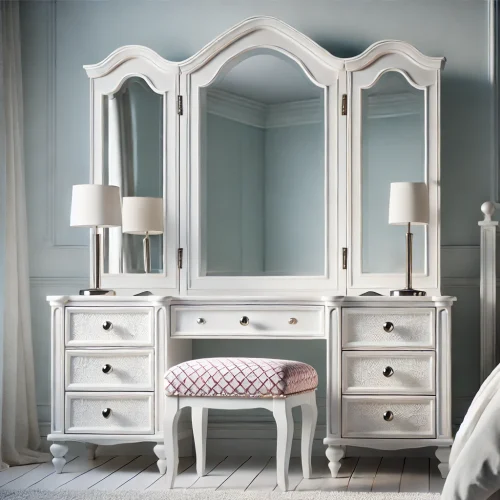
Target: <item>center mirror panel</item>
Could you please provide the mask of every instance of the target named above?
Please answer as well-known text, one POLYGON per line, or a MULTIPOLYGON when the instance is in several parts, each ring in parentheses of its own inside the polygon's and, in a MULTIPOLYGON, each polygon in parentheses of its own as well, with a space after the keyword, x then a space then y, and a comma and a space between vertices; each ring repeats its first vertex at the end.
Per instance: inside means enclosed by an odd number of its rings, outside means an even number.
MULTIPOLYGON (((120 186, 121 197, 144 197, 161 199, 163 195, 163 172, 164 154, 163 95, 156 93, 142 77, 132 77, 127 79, 116 93, 104 97, 104 140, 103 163, 103 183, 120 186)), ((133 219, 134 231, 129 233, 127 227, 127 221, 123 220, 123 227, 104 229, 104 272, 112 274, 127 273, 146 273, 147 267, 144 252, 144 240, 147 228, 150 244, 149 273, 162 273, 164 268, 163 255, 163 235, 158 233, 162 228, 149 228, 144 217, 133 219)), ((163 218, 161 213, 154 219, 163 218)))
POLYGON ((296 62, 276 51, 261 49, 248 52, 234 64, 227 64, 211 84, 200 89, 201 193, 200 215, 202 246, 200 269, 203 276, 321 276, 325 274, 325 120, 324 89, 314 84, 296 62))

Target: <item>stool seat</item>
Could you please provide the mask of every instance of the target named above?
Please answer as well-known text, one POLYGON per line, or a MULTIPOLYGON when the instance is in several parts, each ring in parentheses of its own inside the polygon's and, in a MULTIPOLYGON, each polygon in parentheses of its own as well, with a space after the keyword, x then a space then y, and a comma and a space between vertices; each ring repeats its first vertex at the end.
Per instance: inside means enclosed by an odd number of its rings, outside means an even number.
POLYGON ((168 370, 165 375, 166 388, 166 396, 184 396, 203 397, 212 396, 258 398, 282 398, 291 395, 311 391, 317 388, 318 382, 318 375, 313 367, 305 363, 287 360, 259 358, 243 358, 222 357, 218 358, 207 358, 187 361, 177 365, 168 370))

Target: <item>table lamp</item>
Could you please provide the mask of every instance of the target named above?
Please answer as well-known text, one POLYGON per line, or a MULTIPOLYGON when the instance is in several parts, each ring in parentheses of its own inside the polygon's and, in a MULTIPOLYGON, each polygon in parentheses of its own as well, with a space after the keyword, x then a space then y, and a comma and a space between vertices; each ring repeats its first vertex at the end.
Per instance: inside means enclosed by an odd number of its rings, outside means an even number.
POLYGON ((163 199, 151 197, 123 197, 123 220, 122 229, 123 233, 144 235, 143 244, 144 270, 146 274, 151 272, 150 242, 150 235, 158 235, 163 233, 163 199))
POLYGON ((105 227, 115 227, 121 225, 121 207, 120 190, 118 186, 113 186, 97 184, 73 185, 72 196, 70 224, 73 227, 85 227, 94 228, 94 250, 93 273, 93 288, 90 289, 80 290, 80 295, 115 295, 114 291, 101 289, 101 237, 98 228, 105 227))
POLYGON ((391 290, 390 296, 425 296, 426 292, 412 289, 412 253, 413 235, 411 232, 411 224, 415 224, 424 225, 429 223, 429 208, 428 189, 426 183, 420 182, 397 182, 391 183, 390 190, 389 217, 389 224, 394 225, 407 225, 406 242, 406 288, 399 290, 391 290))

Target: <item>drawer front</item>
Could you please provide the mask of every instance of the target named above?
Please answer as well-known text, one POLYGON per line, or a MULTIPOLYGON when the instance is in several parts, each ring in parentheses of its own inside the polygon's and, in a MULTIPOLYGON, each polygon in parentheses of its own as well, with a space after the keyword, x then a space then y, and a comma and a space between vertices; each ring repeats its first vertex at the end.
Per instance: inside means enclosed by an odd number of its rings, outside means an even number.
POLYGON ((342 388, 344 394, 427 394, 431 395, 435 394, 435 352, 401 352, 397 351, 383 352, 344 351, 342 355, 342 388))
POLYGON ((132 393, 128 395, 108 393, 66 393, 65 410, 65 429, 67 433, 86 434, 154 434, 154 401, 152 393, 132 393))
POLYGON ((391 397, 367 396, 343 396, 342 401, 342 437, 347 438, 435 438, 435 398, 430 396, 412 397, 395 396, 391 397))
POLYGON ((271 306, 267 307, 263 306, 172 306, 171 313, 171 335, 179 337, 229 336, 274 337, 272 336, 285 337, 303 336, 308 337, 324 337, 324 308, 320 306, 301 306, 295 307, 271 306))
POLYGON ((65 382, 67 391, 154 391, 154 353, 153 349, 133 350, 120 349, 96 350, 66 350, 66 371, 65 382))
POLYGON ((342 344, 345 349, 367 348, 372 349, 400 349, 425 348, 432 349, 435 344, 435 309, 431 308, 398 309, 392 308, 345 308, 342 312, 342 344))
POLYGON ((144 307, 130 308, 89 308, 77 307, 75 308, 66 308, 66 345, 71 346, 152 346, 153 342, 154 321, 153 308, 144 307))

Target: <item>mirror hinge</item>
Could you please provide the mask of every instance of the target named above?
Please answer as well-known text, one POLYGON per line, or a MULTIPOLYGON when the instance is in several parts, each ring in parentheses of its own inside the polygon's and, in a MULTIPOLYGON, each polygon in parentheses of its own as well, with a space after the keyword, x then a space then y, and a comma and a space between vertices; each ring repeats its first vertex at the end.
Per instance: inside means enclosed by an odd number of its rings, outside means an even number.
POLYGON ((179 269, 182 269, 183 261, 183 248, 178 248, 178 255, 177 264, 179 269))
POLYGON ((342 269, 345 270, 347 269, 347 265, 348 249, 345 247, 343 247, 342 250, 342 269))
POLYGON ((347 100, 347 94, 343 94, 342 97, 342 101, 341 112, 342 116, 346 116, 347 114, 347 105, 348 107, 347 100))
POLYGON ((182 95, 178 95, 177 98, 177 111, 178 115, 183 115, 183 97, 182 95))

